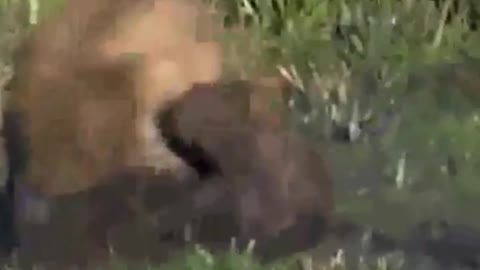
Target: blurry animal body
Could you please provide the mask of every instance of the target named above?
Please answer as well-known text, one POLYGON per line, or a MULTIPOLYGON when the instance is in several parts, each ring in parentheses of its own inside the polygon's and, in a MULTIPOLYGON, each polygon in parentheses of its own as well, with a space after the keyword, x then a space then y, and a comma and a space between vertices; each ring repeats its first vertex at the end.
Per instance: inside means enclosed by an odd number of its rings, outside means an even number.
MULTIPOLYGON (((299 134, 287 129, 282 129, 269 119, 268 114, 256 114, 254 110, 238 110, 239 106, 231 101, 248 100, 252 97, 250 92, 224 92, 212 85, 195 85, 193 89, 172 104, 170 109, 162 113, 159 125, 167 142, 182 140, 188 146, 199 146, 205 150, 207 156, 216 161, 221 175, 220 181, 227 181, 232 193, 228 198, 233 199, 234 210, 233 223, 238 226, 221 240, 228 241, 231 236, 236 235, 244 242, 253 238, 259 240, 258 250, 262 256, 281 256, 281 248, 297 248, 298 251, 314 247, 330 225, 334 206, 332 183, 320 154, 304 141, 299 134), (294 242, 286 245, 273 244, 287 238, 294 242)), ((208 227, 199 228, 199 237, 211 230, 216 230, 208 227)))
POLYGON ((165 148, 156 133, 153 120, 157 108, 161 108, 166 101, 180 97, 195 82, 213 82, 220 76, 220 50, 215 42, 209 42, 206 36, 202 36, 198 22, 202 19, 194 1, 153 0, 135 1, 130 0, 118 1, 107 0, 97 1, 69 0, 61 11, 38 26, 27 41, 20 56, 17 84, 12 94, 13 110, 18 110, 24 115, 29 151, 29 159, 26 180, 36 190, 48 196, 71 193, 96 185, 100 177, 123 166, 144 166, 181 172, 185 171, 184 164, 165 148))
MULTIPOLYGON (((241 238, 271 239, 297 224, 304 224, 299 240, 313 243, 322 232, 318 220, 329 222, 333 207, 331 180, 322 166, 321 156, 290 131, 277 132, 279 118, 264 108, 270 94, 281 97, 282 103, 290 90, 281 79, 239 83, 247 94, 245 99, 235 97, 240 91, 232 91, 233 95, 222 94, 211 83, 219 78, 221 70, 221 53, 216 43, 212 41, 208 18, 198 7, 200 3, 178 0, 100 0, 68 0, 61 11, 39 25, 21 49, 9 110, 19 116, 26 148, 25 165, 8 181, 16 183, 16 211, 21 247, 25 256, 50 258, 41 247, 46 240, 59 250, 67 243, 77 243, 86 251, 93 242, 104 251, 109 225, 129 218, 132 207, 128 201, 143 184, 154 198, 169 201, 183 192, 184 184, 173 185, 183 179, 195 179, 199 172, 165 146, 152 121, 160 108, 162 119, 170 119, 168 124, 162 121, 160 127, 168 141, 175 137, 184 142, 195 142, 204 152, 197 160, 211 159, 216 163, 226 185, 231 187, 235 212, 234 223, 239 225, 241 238), (44 230, 51 225, 59 231, 52 237, 44 230), (158 174, 155 178, 147 171, 141 171, 145 167, 154 168, 158 174), (33 215, 26 215, 33 206, 27 202, 35 202, 33 215)), ((62 255, 80 262, 88 260, 77 250, 64 249, 62 255)))
MULTIPOLYGON (((107 224, 97 224, 98 220, 114 223, 117 218, 107 218, 113 210, 120 216, 133 207, 124 204, 141 185, 152 185, 182 187, 185 179, 196 179, 196 172, 167 148, 155 127, 154 119, 158 108, 164 107, 166 103, 182 96, 195 82, 209 83, 217 80, 220 75, 221 57, 220 48, 211 38, 209 19, 195 0, 67 0, 63 8, 35 27, 19 49, 15 75, 7 110, 18 127, 15 131, 22 139, 8 142, 22 148, 22 155, 17 161, 14 154, 9 157, 11 165, 8 182, 15 187, 15 212, 21 248, 42 257, 45 241, 62 251, 62 245, 85 244, 97 237, 99 230, 105 237, 107 224), (59 220, 71 233, 56 233, 58 243, 42 230, 59 220), (85 231, 92 227, 96 230, 85 238, 85 231), (112 192, 104 187, 113 184, 112 192), (68 219, 60 215, 70 213, 68 219), (152 168, 157 176, 152 176, 152 168)), ((69 255, 85 260, 76 250, 69 255)))
POLYGON ((284 77, 280 74, 276 74, 272 76, 265 76, 257 78, 251 78, 248 80, 241 80, 227 81, 216 85, 217 88, 226 93, 223 97, 228 99, 228 102, 235 105, 237 111, 243 113, 251 121, 267 121, 269 126, 277 128, 284 126, 285 122, 288 118, 289 109, 288 104, 296 88, 284 77))

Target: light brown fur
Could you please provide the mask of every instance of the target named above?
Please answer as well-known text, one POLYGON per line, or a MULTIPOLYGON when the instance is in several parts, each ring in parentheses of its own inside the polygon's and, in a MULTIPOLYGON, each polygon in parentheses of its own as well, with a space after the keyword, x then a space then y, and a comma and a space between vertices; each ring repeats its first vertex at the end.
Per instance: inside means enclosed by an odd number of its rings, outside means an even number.
MULTIPOLYGON (((67 0, 64 7, 34 28, 19 50, 15 78, 8 110, 19 114, 21 133, 25 133, 28 159, 25 171, 17 172, 21 179, 10 179, 16 182, 16 222, 19 234, 20 256, 24 262, 39 260, 48 254, 61 259, 84 262, 87 254, 98 248, 103 256, 106 251, 106 236, 109 226, 125 218, 131 220, 129 198, 140 193, 135 189, 146 184, 139 182, 158 181, 148 185, 163 191, 162 183, 172 183, 193 171, 165 146, 154 125, 157 109, 164 106, 165 102, 181 97, 196 82, 207 83, 218 79, 221 69, 221 53, 219 47, 210 36, 204 34, 209 27, 207 17, 191 17, 196 13, 202 14, 199 4, 191 0, 67 0), (22 217, 35 204, 30 197, 37 198, 49 207, 46 220, 28 220, 22 217), (134 176, 122 176, 131 167, 160 170, 158 177, 139 177, 133 172, 134 176), (68 236, 52 231, 50 224, 59 224, 60 228, 69 232, 68 236), (44 249, 36 246, 38 236, 51 245, 44 249), (164 18, 175 17, 175 24, 164 18)), ((156 192, 160 201, 168 196, 156 192)))
POLYGON ((163 107, 166 101, 180 97, 195 82, 211 82, 219 79, 221 68, 221 55, 219 46, 206 33, 210 23, 197 1, 153 0, 134 1, 130 0, 69 0, 62 9, 36 27, 24 46, 17 67, 17 84, 13 92, 10 107, 22 113, 26 120, 26 129, 30 150, 26 180, 45 195, 52 196, 84 190, 95 185, 104 176, 114 170, 126 166, 148 167, 182 174, 187 169, 185 164, 166 149, 156 132, 153 121, 157 109, 163 107), (208 22, 199 27, 199 22, 208 22), (129 52, 138 56, 129 57, 129 52))
MULTIPOLYGON (((26 43, 17 68, 17 84, 14 90, 11 107, 23 115, 29 150, 29 160, 24 181, 46 197, 60 197, 97 187, 112 179, 109 175, 129 166, 148 167, 159 170, 169 170, 179 179, 184 172, 190 170, 186 164, 167 149, 158 135, 153 121, 158 109, 170 107, 170 102, 187 98, 183 108, 186 115, 179 125, 182 136, 199 141, 220 162, 236 189, 239 217, 245 236, 258 229, 269 235, 273 235, 295 223, 297 214, 302 211, 320 213, 328 220, 332 205, 330 180, 323 170, 309 165, 309 156, 320 163, 320 157, 288 132, 277 134, 274 130, 279 122, 277 115, 268 112, 267 104, 272 96, 284 98, 284 85, 281 78, 247 83, 248 103, 246 126, 238 125, 238 112, 233 112, 223 100, 212 104, 199 102, 188 105, 189 90, 197 83, 207 83, 218 81, 221 71, 221 53, 217 43, 213 42, 207 16, 194 17, 201 9, 192 8, 187 0, 68 0, 64 9, 39 25, 26 43), (209 130, 211 120, 227 125, 218 130, 209 130), (291 136, 295 143, 285 148, 284 143, 291 136), (198 29, 199 21, 208 21, 202 28, 198 29), (267 125, 266 129, 258 128, 263 122, 267 125), (259 163, 251 168, 250 160, 259 163)), ((171 181, 172 177, 147 178, 171 181)), ((92 202, 92 210, 99 206, 92 202)))

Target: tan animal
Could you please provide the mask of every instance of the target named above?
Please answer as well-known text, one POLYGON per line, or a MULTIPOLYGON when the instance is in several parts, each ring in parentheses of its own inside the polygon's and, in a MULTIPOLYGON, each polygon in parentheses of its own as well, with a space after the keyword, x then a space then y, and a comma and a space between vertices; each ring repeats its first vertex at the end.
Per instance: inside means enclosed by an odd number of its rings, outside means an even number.
POLYGON ((221 72, 221 50, 213 39, 209 18, 198 1, 190 0, 67 0, 63 7, 33 29, 19 50, 7 113, 14 127, 9 140, 22 145, 11 149, 23 149, 21 159, 12 161, 22 166, 10 166, 9 186, 15 185, 15 210, 21 257, 30 262, 42 257, 48 259, 50 255, 84 262, 91 247, 89 242, 99 242, 103 252, 107 251, 105 242, 106 226, 101 223, 115 223, 118 218, 124 218, 123 211, 130 210, 129 198, 134 196, 138 185, 158 185, 164 187, 161 182, 172 182, 195 178, 196 173, 166 147, 156 129, 154 121, 158 108, 162 108, 166 102, 181 97, 196 82, 209 83, 217 80, 221 72), (36 244, 50 242, 47 249, 36 244), (131 176, 136 169, 141 176, 131 176), (150 170, 154 170, 158 177, 152 177, 150 170))
POLYGON ((17 69, 17 83, 12 94, 10 109, 22 112, 25 121, 30 153, 26 179, 41 193, 48 196, 71 193, 96 185, 102 175, 123 166, 146 166, 160 170, 167 169, 180 174, 186 170, 183 163, 166 150, 152 123, 157 111, 166 101, 180 97, 195 82, 211 83, 220 77, 221 63, 220 47, 203 33, 208 32, 197 25, 202 21, 208 21, 196 1, 152 0, 135 1, 131 0, 116 1, 68 0, 63 9, 37 26, 24 46, 17 69))
MULTIPOLYGON (((208 15, 204 13, 199 2, 184 0, 68 0, 62 9, 36 27, 20 51, 16 77, 9 110, 20 114, 28 159, 21 181, 26 188, 18 193, 21 237, 19 245, 29 246, 34 253, 42 249, 32 244, 38 235, 25 233, 32 228, 24 214, 30 212, 28 199, 37 196, 36 207, 42 199, 49 206, 58 205, 57 210, 49 209, 50 213, 36 214, 38 223, 41 215, 54 216, 45 220, 55 221, 59 230, 71 229, 68 235, 44 236, 56 250, 76 255, 78 261, 88 260, 75 250, 71 251, 64 244, 77 241, 87 251, 92 240, 105 251, 109 224, 130 216, 121 211, 131 210, 126 197, 133 196, 137 187, 133 177, 126 172, 130 168, 150 168, 156 170, 158 177, 143 177, 148 182, 170 182, 185 179, 196 173, 181 159, 167 148, 154 125, 154 120, 159 109, 167 110, 180 99, 182 105, 174 105, 174 112, 181 108, 175 127, 179 128, 182 139, 196 141, 219 162, 221 170, 231 179, 242 236, 259 235, 273 236, 296 223, 303 212, 318 214, 327 220, 332 207, 329 176, 322 171, 315 171, 320 177, 309 177, 309 164, 297 162, 310 156, 320 164, 320 157, 289 132, 278 134, 273 131, 281 120, 264 107, 272 96, 284 98, 288 90, 281 78, 246 82, 247 115, 232 111, 216 91, 198 92, 195 85, 207 85, 218 80, 221 74, 221 52, 213 38, 208 15), (229 126, 228 132, 210 129, 210 119, 229 126), (294 145, 284 148, 284 141, 292 136, 294 145), (295 177, 303 178, 305 173, 305 184, 295 184, 295 177), (279 159, 281 150, 285 150, 285 160, 279 159), (267 127, 263 129, 258 126, 265 123, 267 127), (110 184, 118 189, 109 189, 110 184), (193 95, 188 94, 193 87, 193 95), (69 213, 67 219, 62 214, 69 213)), ((178 193, 159 183, 157 197, 178 193)), ((240 108, 238 100, 230 98, 240 108)))

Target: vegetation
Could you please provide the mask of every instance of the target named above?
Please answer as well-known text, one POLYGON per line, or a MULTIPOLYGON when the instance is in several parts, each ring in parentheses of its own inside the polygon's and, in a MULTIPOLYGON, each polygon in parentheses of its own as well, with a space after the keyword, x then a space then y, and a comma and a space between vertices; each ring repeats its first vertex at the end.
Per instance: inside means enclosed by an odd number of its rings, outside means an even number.
MULTIPOLYGON (((401 233, 413 223, 431 217, 440 217, 480 225, 480 220, 474 206, 480 204, 480 142, 478 138, 480 129, 479 100, 480 92, 480 34, 471 27, 476 14, 480 14, 480 5, 474 0, 442 1, 437 8, 432 0, 207 0, 223 19, 226 30, 222 37, 228 52, 226 68, 247 77, 257 73, 269 73, 278 68, 288 71, 299 88, 291 121, 322 147, 330 149, 331 159, 337 161, 333 170, 354 174, 358 178, 361 170, 374 170, 381 176, 377 179, 354 179, 361 183, 374 182, 375 188, 370 188, 366 194, 347 190, 338 190, 338 210, 359 221, 382 228, 392 233, 401 233), (350 147, 337 146, 325 139, 330 127, 325 120, 332 118, 347 124, 367 117, 372 126, 385 129, 378 135, 367 134, 350 147), (244 67, 239 71, 233 67, 244 67)), ((37 17, 26 13, 26 0, 0 0, 0 85, 10 74, 11 54, 18 38, 28 25, 45 16, 60 0, 43 0, 39 6, 37 17)), ((193 251, 164 268, 169 269, 265 269, 250 260, 248 255, 230 254, 214 258, 197 251, 193 251)), ((282 263, 271 269, 291 269, 282 263)), ((385 269, 382 261, 375 269, 385 269)), ((39 1, 29 0, 30 6, 39 1)), ((355 187, 359 183, 346 183, 355 187)))
POLYGON ((368 117, 372 125, 383 129, 379 136, 368 136, 346 150, 342 148, 333 148, 342 168, 347 164, 380 172, 381 179, 372 180, 383 188, 364 197, 340 190, 338 207, 364 223, 383 227, 392 232, 399 233, 413 223, 439 214, 448 219, 476 224, 480 222, 473 211, 480 199, 479 169, 477 153, 478 107, 477 81, 479 65, 478 61, 480 36, 472 27, 478 13, 478 4, 474 1, 436 1, 426 0, 378 1, 328 0, 278 1, 244 0, 234 1, 210 0, 218 9, 223 11, 226 24, 240 25, 243 31, 227 32, 227 40, 242 48, 242 59, 246 72, 258 72, 280 67, 285 67, 297 81, 300 91, 292 121, 325 147, 335 147, 323 139, 329 130, 327 119, 334 118, 343 123, 354 122, 368 117), (388 213, 404 213, 403 217, 394 219, 396 224, 388 224, 388 213), (328 110, 332 104, 336 105, 336 113, 328 110))

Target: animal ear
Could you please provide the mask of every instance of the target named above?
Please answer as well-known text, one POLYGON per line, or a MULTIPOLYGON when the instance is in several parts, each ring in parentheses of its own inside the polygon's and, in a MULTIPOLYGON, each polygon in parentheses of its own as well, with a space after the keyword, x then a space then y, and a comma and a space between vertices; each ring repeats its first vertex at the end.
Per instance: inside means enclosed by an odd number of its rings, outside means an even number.
POLYGON ((192 83, 212 83, 219 80, 222 70, 222 52, 221 47, 218 43, 214 42, 199 42, 193 47, 192 54, 191 65, 191 69, 192 83))

